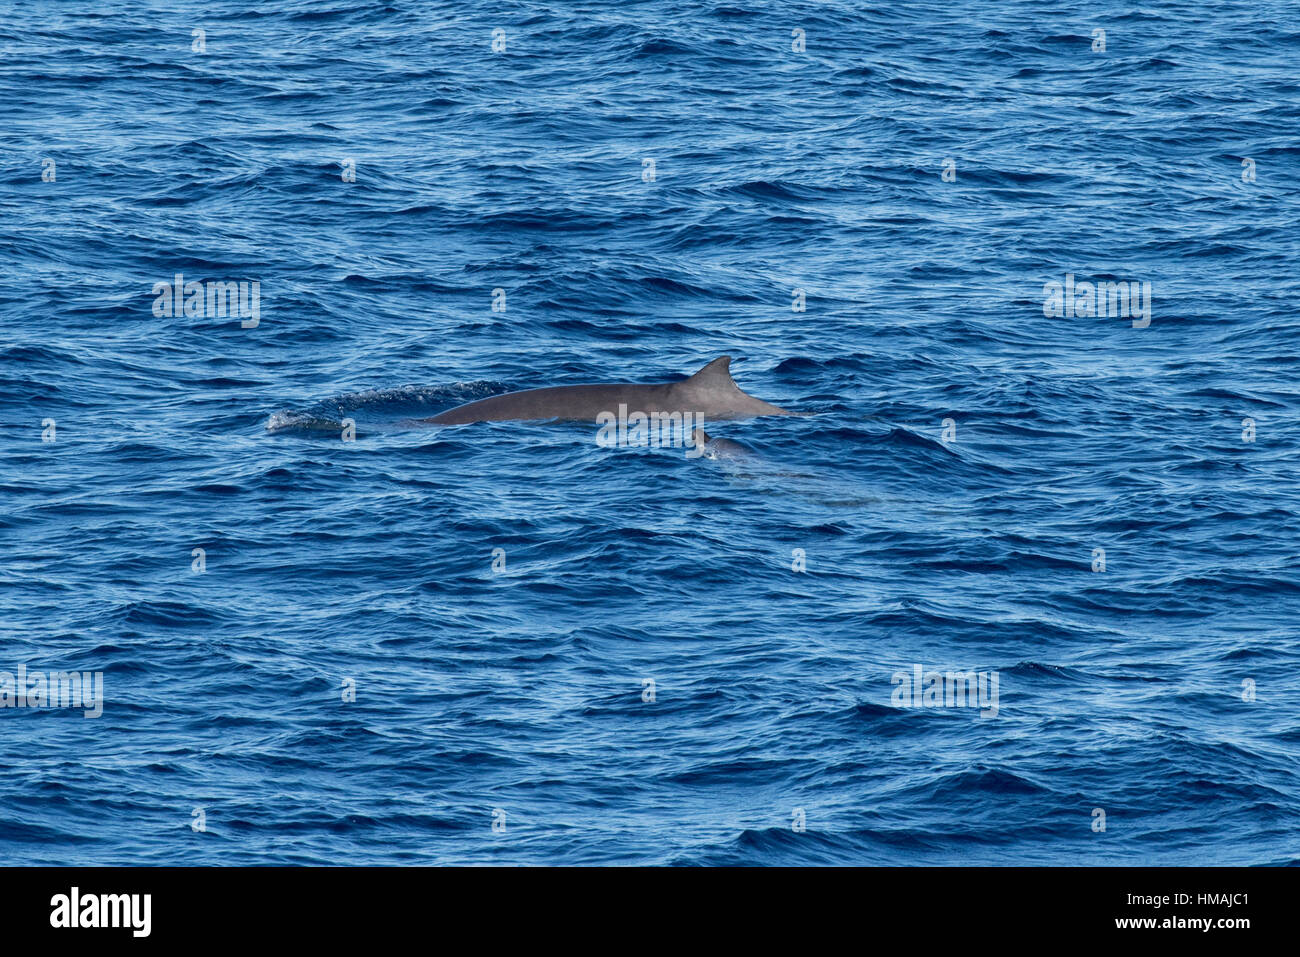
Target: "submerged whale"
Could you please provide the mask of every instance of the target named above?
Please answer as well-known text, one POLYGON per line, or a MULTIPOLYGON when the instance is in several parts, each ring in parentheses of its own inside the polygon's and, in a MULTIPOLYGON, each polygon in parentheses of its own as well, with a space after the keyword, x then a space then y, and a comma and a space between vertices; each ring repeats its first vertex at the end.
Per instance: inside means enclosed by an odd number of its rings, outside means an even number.
POLYGON ((695 428, 691 435, 692 445, 701 450, 702 454, 711 459, 740 459, 749 457, 754 455, 753 450, 739 442, 725 438, 711 436, 700 428, 695 428))
POLYGON ((464 424, 483 421, 552 420, 596 421, 602 413, 615 414, 623 407, 628 411, 654 415, 664 413, 693 413, 697 416, 713 420, 796 414, 744 393, 732 379, 729 369, 731 356, 720 356, 684 380, 660 384, 640 384, 622 383, 565 386, 524 390, 478 400, 443 412, 420 422, 442 425, 464 424))

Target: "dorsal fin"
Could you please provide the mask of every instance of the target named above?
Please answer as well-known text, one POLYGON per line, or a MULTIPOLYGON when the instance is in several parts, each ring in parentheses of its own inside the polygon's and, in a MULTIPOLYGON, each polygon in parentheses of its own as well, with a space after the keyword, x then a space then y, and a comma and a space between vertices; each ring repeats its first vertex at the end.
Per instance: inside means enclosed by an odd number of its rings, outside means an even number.
POLYGON ((707 386, 735 386, 729 371, 731 357, 725 355, 713 360, 689 377, 690 381, 707 386))

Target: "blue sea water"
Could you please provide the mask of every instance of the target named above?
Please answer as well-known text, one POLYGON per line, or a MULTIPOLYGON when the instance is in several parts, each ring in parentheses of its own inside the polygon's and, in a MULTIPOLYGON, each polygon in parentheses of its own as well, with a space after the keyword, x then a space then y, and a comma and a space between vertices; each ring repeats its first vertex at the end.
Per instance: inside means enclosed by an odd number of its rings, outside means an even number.
POLYGON ((1300 492, 1297 488, 1300 258, 1300 24, 1295 3, 769 2, 101 2, 9 2, 0 24, 0 670, 103 672, 103 715, 52 706, 0 708, 0 854, 9 862, 75 864, 1291 864, 1300 861, 1300 492), (414 421, 496 391, 597 381, 668 381, 726 353, 742 389, 805 414, 708 425, 754 454, 690 460, 679 450, 601 449, 587 425, 498 423, 440 429, 414 421), (1150 282, 1150 325, 1119 316, 1045 316, 1046 283, 1150 282), (257 280, 259 320, 155 312, 155 284, 257 280), (915 667, 997 675, 997 711, 898 700, 915 667))

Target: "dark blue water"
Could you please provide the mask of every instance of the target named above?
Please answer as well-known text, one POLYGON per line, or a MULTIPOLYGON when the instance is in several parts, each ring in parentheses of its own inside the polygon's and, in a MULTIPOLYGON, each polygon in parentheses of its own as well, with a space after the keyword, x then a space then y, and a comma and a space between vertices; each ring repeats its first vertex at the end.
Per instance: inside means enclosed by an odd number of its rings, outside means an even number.
POLYGON ((1300 489, 1300 325, 1300 31, 1293 2, 1060 6, 1023 3, 266 3, 180 3, 12 4, 0 25, 0 670, 103 672, 102 716, 69 707, 0 708, 0 854, 39 863, 1294 864, 1300 844, 1300 489), (726 353, 747 392, 810 415, 711 425, 754 454, 689 460, 679 450, 602 449, 586 425, 504 423, 437 429, 411 420, 506 389, 600 381, 668 381, 726 353), (1118 314, 1045 316, 1045 283, 1149 282, 1149 326, 1118 314), (155 312, 155 284, 258 281, 259 320, 155 312), (997 708, 900 706, 895 697, 912 670, 996 675, 997 708))

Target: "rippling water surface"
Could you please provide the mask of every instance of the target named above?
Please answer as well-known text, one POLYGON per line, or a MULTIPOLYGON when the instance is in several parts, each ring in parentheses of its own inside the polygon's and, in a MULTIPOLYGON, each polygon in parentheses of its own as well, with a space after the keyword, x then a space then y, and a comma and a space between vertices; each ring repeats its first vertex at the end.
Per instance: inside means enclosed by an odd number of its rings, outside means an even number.
POLYGON ((1297 298, 1300 294, 1300 27, 1290 2, 1061 6, 1020 3, 286 3, 13 3, 0 26, 0 311, 0 670, 103 672, 103 716, 68 708, 0 708, 0 849, 8 860, 48 863, 1282 864, 1298 860, 1300 709, 1297 298), (438 429, 414 420, 507 389, 599 381, 668 381, 726 353, 744 390, 807 414, 709 425, 753 453, 688 460, 679 450, 599 449, 587 425, 501 423, 438 429), (1150 283, 1150 325, 1115 316, 1046 317, 1044 285, 1067 278, 1150 283), (259 320, 157 311, 154 287, 184 280, 259 282, 259 320), (997 676, 997 709, 897 706, 914 667, 997 676))

